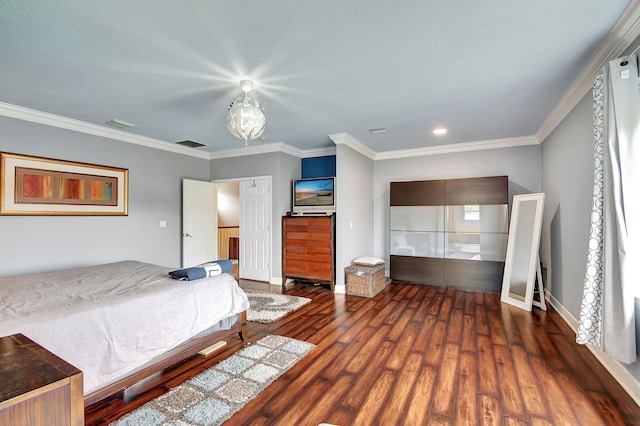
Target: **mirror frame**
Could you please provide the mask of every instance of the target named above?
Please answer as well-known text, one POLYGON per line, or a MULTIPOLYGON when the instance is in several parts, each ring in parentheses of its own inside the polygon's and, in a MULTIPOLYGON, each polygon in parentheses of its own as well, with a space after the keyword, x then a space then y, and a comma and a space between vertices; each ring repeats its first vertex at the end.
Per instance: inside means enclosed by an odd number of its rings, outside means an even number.
POLYGON ((533 298, 536 274, 538 267, 538 252, 540 244, 540 240, 544 205, 544 193, 536 193, 534 194, 515 195, 513 198, 513 205, 508 239, 506 256, 501 295, 501 302, 509 304, 528 311, 532 311, 533 298), (524 252, 520 254, 528 255, 528 265, 527 278, 524 301, 512 296, 510 292, 511 278, 516 246, 515 242, 518 235, 531 235, 531 246, 527 247, 528 253, 524 252), (520 204, 524 201, 536 201, 534 223, 532 227, 519 223, 520 213, 520 204))

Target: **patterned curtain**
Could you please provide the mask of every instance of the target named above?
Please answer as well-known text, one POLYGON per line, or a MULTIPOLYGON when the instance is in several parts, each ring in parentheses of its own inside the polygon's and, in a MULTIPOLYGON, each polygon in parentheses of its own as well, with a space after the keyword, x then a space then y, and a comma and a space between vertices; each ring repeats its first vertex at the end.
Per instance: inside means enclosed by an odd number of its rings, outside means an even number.
POLYGON ((593 199, 586 271, 577 338, 578 343, 595 345, 614 358, 629 364, 636 360, 635 311, 635 298, 640 287, 640 232, 640 203, 638 193, 640 186, 640 96, 637 55, 631 57, 611 61, 594 81, 593 89, 594 107, 594 137, 595 141, 594 160, 595 165, 593 199))
POLYGON ((585 279, 577 336, 577 342, 581 344, 589 344, 602 348, 602 306, 603 248, 603 210, 604 202, 603 198, 604 130, 605 99, 604 82, 604 73, 596 77, 593 86, 594 137, 595 141, 594 158, 595 167, 593 193, 593 198, 585 279))

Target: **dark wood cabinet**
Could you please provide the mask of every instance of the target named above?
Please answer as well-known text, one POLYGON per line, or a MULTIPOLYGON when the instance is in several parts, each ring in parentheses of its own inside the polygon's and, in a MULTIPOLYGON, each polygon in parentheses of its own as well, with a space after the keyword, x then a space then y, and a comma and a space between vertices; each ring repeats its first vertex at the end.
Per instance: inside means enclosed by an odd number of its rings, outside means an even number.
POLYGON ((325 283, 329 284, 333 291, 335 282, 335 216, 287 216, 282 218, 283 240, 283 279, 290 278, 299 279, 312 282, 325 283))
POLYGON ((0 424, 7 426, 27 426, 31 425, 62 426, 78 426, 84 424, 84 409, 82 372, 46 350, 21 334, 17 334, 0 338, 0 424))
POLYGON ((468 178, 444 180, 444 205, 485 205, 508 204, 508 176, 498 176, 494 177, 468 178))
POLYGON ((393 280, 495 291, 500 290, 504 266, 504 258, 508 236, 508 176, 401 182, 390 182, 390 275, 393 280))
POLYGON ((239 258, 239 237, 229 237, 229 253, 228 258, 232 260, 238 260, 239 258))
POLYGON ((390 206, 439 206, 445 204, 445 192, 444 180, 432 180, 430 181, 419 181, 391 182, 390 201, 390 206))
POLYGON ((444 264, 444 258, 426 257, 416 256, 390 255, 390 276, 393 280, 420 283, 427 283, 441 285, 445 285, 444 264))

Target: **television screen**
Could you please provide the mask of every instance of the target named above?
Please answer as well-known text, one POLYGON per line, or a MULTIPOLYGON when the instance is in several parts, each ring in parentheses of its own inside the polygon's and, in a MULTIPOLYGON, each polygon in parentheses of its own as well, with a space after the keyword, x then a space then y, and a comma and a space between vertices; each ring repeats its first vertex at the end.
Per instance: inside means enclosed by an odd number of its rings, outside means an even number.
POLYGON ((335 211, 335 202, 334 197, 335 193, 334 186, 334 178, 317 178, 313 179, 304 179, 294 181, 293 192, 293 209, 294 213, 299 212, 331 212, 335 211))

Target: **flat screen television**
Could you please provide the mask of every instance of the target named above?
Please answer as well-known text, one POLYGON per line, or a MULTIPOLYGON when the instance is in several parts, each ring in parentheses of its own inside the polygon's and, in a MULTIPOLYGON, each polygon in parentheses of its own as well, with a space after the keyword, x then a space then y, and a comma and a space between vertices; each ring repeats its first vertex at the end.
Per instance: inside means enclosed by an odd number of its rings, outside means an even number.
POLYGON ((292 210, 293 214, 322 214, 333 213, 336 211, 335 204, 335 177, 320 178, 302 179, 293 181, 292 194, 293 192, 292 210))

